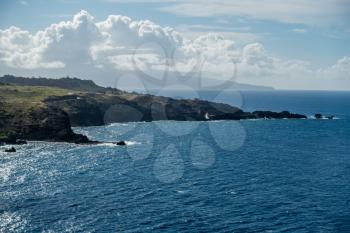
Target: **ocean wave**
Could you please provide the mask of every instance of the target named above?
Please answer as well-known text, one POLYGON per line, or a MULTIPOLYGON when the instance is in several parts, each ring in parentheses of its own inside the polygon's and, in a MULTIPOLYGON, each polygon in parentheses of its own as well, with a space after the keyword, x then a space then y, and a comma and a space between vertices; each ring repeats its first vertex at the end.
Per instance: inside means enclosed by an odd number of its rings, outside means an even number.
POLYGON ((106 143, 101 143, 97 144, 98 146, 111 147, 115 147, 119 146, 114 143, 110 142, 104 142, 106 143))
POLYGON ((120 126, 130 126, 130 123, 113 123, 106 125, 107 128, 111 127, 120 126))
POLYGON ((142 144, 141 143, 136 141, 125 141, 127 146, 138 145, 142 144))
MULTIPOLYGON (((97 144, 98 146, 111 147, 118 147, 120 146, 113 142, 103 142, 105 143, 101 143, 97 144)), ((142 143, 135 141, 125 141, 125 142, 127 146, 139 145, 142 143)))
POLYGON ((322 116, 321 118, 317 118, 314 116, 309 116, 306 118, 313 120, 338 120, 342 119, 338 117, 334 117, 331 119, 327 118, 326 116, 322 116))

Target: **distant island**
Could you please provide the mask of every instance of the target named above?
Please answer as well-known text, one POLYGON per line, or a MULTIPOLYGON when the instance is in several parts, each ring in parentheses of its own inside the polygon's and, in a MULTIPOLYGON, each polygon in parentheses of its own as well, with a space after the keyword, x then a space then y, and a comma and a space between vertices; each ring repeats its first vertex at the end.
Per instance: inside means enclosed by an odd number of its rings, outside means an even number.
POLYGON ((217 103, 196 99, 183 99, 179 100, 166 97, 123 91, 115 88, 98 86, 93 81, 67 77, 59 79, 17 77, 10 75, 0 76, 0 143, 16 144, 24 140, 82 143, 95 143, 84 136, 73 132, 71 126, 98 126, 112 123, 123 122, 153 121, 164 120, 189 121, 231 120, 252 119, 303 119, 308 117, 301 114, 294 114, 287 111, 279 112, 264 111, 246 112, 236 107, 227 104, 217 103))
POLYGON ((189 87, 193 88, 193 90, 197 90, 201 91, 203 90, 214 91, 218 91, 216 90, 222 91, 223 89, 228 90, 252 91, 270 91, 275 90, 273 87, 257 85, 248 84, 240 83, 236 81, 232 80, 219 80, 201 77, 201 78, 195 76, 190 78, 186 78, 186 77, 181 79, 177 78, 172 78, 174 79, 169 78, 167 81, 167 85, 176 87, 176 86, 180 87, 184 85, 184 84, 189 87))

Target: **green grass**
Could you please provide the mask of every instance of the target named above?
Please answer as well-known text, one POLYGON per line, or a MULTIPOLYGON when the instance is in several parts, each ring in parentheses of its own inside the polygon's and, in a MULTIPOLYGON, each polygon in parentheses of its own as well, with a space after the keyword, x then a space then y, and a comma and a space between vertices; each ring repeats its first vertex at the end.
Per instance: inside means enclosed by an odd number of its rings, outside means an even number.
POLYGON ((71 93, 78 93, 73 91, 64 89, 50 87, 34 86, 27 86, 5 85, 0 85, 0 98, 4 103, 7 109, 18 108, 25 109, 42 106, 46 106, 43 102, 44 99, 50 96, 62 96, 67 95, 71 93))

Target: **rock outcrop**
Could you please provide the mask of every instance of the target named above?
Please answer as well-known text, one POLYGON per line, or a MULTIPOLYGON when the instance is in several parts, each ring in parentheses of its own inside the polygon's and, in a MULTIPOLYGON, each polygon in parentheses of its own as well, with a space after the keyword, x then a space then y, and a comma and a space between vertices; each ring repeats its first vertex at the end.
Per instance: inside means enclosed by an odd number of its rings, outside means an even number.
POLYGON ((83 143, 98 143, 90 140, 85 136, 77 134, 72 131, 71 126, 95 126, 119 122, 155 121, 160 120, 195 121, 226 120, 257 119, 301 119, 307 117, 300 114, 294 114, 287 111, 279 112, 264 111, 246 112, 236 107, 221 103, 217 103, 196 99, 176 99, 146 94, 131 93, 111 88, 100 87, 91 81, 67 78, 56 80, 42 78, 32 79, 10 76, 0 77, 0 81, 6 83, 0 86, 0 143, 11 143, 16 144, 20 139, 27 140, 49 141, 83 143))
POLYGON ((16 149, 13 147, 12 147, 8 149, 4 149, 6 150, 3 152, 12 153, 16 152, 16 149))
POLYGON ((329 116, 325 116, 319 113, 317 113, 314 115, 315 119, 325 119, 332 120, 336 117, 332 115, 329 116))
POLYGON ((278 112, 264 111, 255 111, 252 113, 256 118, 277 119, 303 119, 308 118, 304 115, 300 114, 294 114, 287 111, 278 112))
POLYGON ((65 109, 70 119, 73 126, 95 126, 119 122, 168 120, 187 121, 227 120, 258 119, 299 119, 308 118, 304 115, 291 113, 287 111, 278 112, 266 111, 245 112, 240 109, 227 104, 217 103, 195 99, 189 100, 190 99, 179 100, 170 98, 148 95, 139 95, 134 98, 121 98, 121 96, 111 96, 104 98, 97 94, 87 94, 89 95, 52 97, 46 99, 45 102, 47 105, 56 107, 61 109, 65 109))
POLYGON ((19 110, 8 112, 3 110, 0 102, 0 143, 15 144, 22 144, 25 142, 19 139, 38 141, 72 142, 73 143, 93 143, 86 136, 74 133, 71 128, 69 117, 66 112, 60 109, 52 107, 41 107, 28 110, 19 110))

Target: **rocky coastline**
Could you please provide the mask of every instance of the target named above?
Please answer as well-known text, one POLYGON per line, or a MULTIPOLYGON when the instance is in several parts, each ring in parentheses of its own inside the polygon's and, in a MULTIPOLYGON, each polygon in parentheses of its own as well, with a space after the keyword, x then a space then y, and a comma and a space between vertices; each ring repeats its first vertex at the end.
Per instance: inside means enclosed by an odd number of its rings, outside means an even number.
MULTIPOLYGON (((64 142, 83 144, 94 144, 99 142, 90 140, 86 136, 74 133, 71 126, 96 126, 119 122, 153 121, 162 120, 191 121, 232 120, 255 119, 306 119, 306 115, 291 113, 287 111, 278 112, 264 111, 247 112, 227 104, 217 103, 196 99, 185 99, 181 100, 158 96, 126 92, 116 89, 99 87, 92 82, 88 82, 77 79, 63 79, 62 83, 56 80, 50 88, 59 88, 46 91, 46 86, 39 86, 38 81, 34 82, 36 86, 30 86, 29 80, 23 84, 17 82, 21 79, 6 76, 6 84, 1 85, 0 100, 0 144, 17 144, 25 142, 26 140, 39 141, 64 142), (79 91, 78 86, 84 86, 79 91), (14 97, 18 101, 13 101, 14 97)), ((122 142, 115 142, 119 145, 126 145, 122 142)), ((43 81, 42 85, 46 85, 43 81)))

